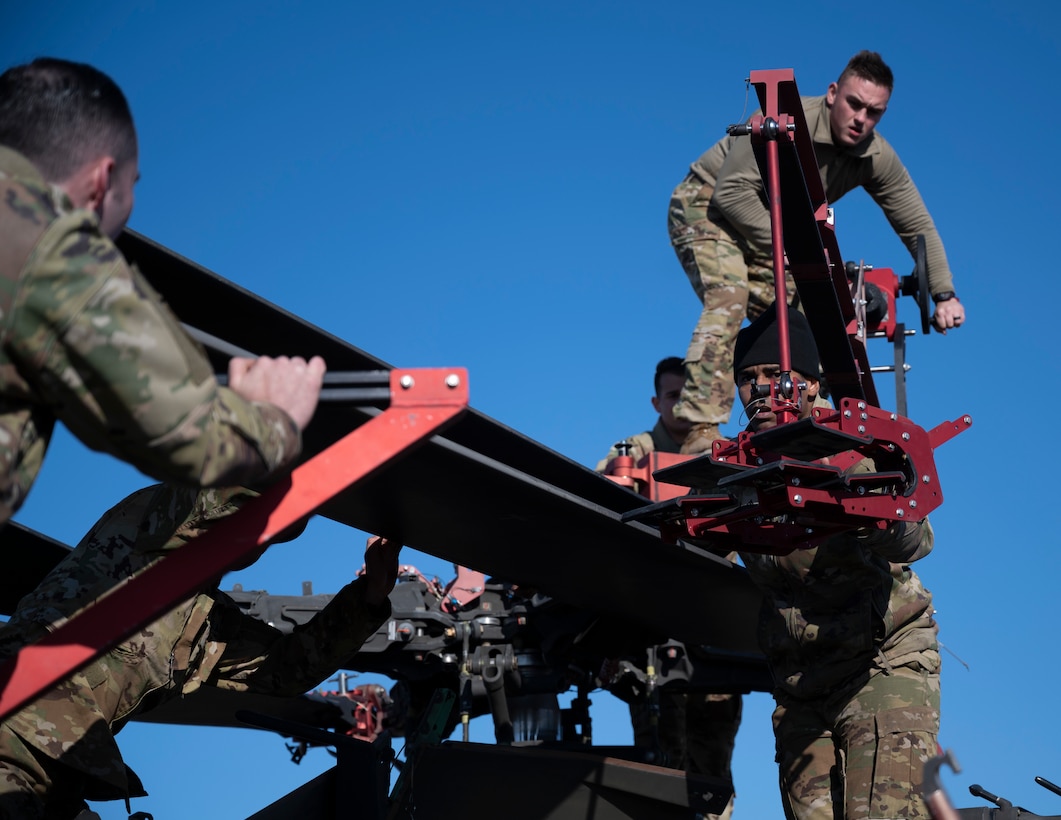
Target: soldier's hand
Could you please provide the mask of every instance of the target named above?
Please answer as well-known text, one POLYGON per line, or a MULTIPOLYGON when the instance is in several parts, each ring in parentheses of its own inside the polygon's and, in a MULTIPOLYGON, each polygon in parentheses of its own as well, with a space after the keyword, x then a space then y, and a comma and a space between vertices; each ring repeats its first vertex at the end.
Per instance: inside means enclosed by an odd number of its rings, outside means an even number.
POLYGON ((326 366, 323 359, 317 356, 308 361, 300 357, 259 357, 255 359, 235 358, 230 360, 228 369, 229 385, 235 392, 248 401, 272 403, 288 413, 301 429, 305 429, 314 414, 319 398, 326 366))
POLYGON ((373 607, 381 605, 394 587, 397 577, 399 566, 398 558, 402 545, 398 542, 379 536, 372 536, 367 540, 365 556, 365 576, 367 583, 366 600, 373 607))
POLYGON ((932 323, 936 330, 944 334, 951 328, 961 327, 965 320, 965 309, 961 302, 956 298, 936 303, 932 323))

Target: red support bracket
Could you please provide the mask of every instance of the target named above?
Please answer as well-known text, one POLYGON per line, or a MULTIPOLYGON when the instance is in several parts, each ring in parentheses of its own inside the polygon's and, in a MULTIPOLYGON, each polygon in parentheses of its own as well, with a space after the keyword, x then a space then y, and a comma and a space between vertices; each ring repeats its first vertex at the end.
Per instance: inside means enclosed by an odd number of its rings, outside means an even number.
POLYGON ((124 584, 0 666, 0 719, 6 718, 134 632, 152 622, 242 560, 260 550, 283 531, 308 517, 333 497, 367 477, 457 419, 468 407, 467 372, 460 368, 395 370, 390 373, 391 404, 387 409, 293 470, 288 477, 272 485, 241 510, 124 584))

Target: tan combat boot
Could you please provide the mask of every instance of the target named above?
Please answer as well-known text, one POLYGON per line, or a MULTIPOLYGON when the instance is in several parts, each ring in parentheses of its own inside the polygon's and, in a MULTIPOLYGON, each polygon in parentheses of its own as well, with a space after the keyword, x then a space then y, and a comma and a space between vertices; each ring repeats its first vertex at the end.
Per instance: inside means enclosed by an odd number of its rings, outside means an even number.
POLYGON ((691 427, 680 450, 681 454, 698 454, 710 451, 714 440, 721 438, 718 425, 710 423, 697 423, 691 427))

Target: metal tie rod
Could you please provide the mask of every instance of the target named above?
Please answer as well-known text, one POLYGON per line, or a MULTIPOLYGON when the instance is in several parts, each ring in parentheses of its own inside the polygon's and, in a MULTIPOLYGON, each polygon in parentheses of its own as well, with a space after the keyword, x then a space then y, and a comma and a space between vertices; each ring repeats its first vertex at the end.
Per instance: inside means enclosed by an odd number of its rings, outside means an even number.
MULTIPOLYGON (((368 370, 364 371, 329 371, 324 374, 323 381, 325 386, 320 397, 321 402, 370 403, 387 402, 390 398, 389 378, 390 374, 388 370, 368 370)), ((181 323, 186 332, 205 347, 233 358, 257 358, 256 354, 239 347, 225 340, 185 323, 181 323)), ((216 374, 217 382, 225 386, 228 382, 227 374, 216 374)))

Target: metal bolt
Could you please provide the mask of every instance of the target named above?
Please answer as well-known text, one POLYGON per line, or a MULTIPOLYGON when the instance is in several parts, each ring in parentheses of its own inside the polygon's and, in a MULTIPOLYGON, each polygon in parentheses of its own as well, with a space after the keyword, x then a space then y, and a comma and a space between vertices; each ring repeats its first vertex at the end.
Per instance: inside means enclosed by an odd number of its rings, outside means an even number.
POLYGON ((930 482, 930 476, 926 474, 924 475, 923 475, 921 481, 925 484, 929 484, 930 482))
POLYGON ((405 375, 401 377, 399 384, 404 389, 410 389, 415 384, 413 377, 409 375, 405 375))
POLYGON ((912 498, 909 502, 909 507, 912 509, 916 509, 918 505, 916 500, 912 498))
POLYGON ((865 487, 860 485, 857 489, 857 493, 860 495, 864 495, 866 491, 865 487))
POLYGON ((971 417, 967 415, 963 417, 963 422, 967 425, 971 425, 972 421, 971 417))
POLYGON ((896 514, 898 518, 903 518, 904 516, 904 511, 901 509, 896 509, 896 514))
POLYGON ((857 405, 858 409, 861 410, 865 410, 866 406, 865 402, 861 401, 859 401, 857 405))
POLYGON ((843 414, 845 418, 851 418, 852 415, 850 410, 845 410, 843 414))
POLYGON ((757 457, 756 461, 758 465, 762 465, 764 462, 763 458, 761 457, 757 457))
POLYGON ((801 495, 797 494, 793 496, 793 502, 798 505, 803 503, 803 499, 801 495))
POLYGON ((864 412, 860 414, 860 417, 863 421, 868 419, 868 415, 864 412))
POLYGON ((857 426, 857 431, 864 434, 866 429, 865 426, 861 424, 857 426))
POLYGON ((452 389, 458 387, 460 384, 460 377, 456 374, 451 374, 446 377, 445 382, 446 386, 452 389))
POLYGON ((791 480, 791 482, 792 486, 799 486, 801 482, 798 476, 794 476, 791 480))
POLYGON ((891 413, 890 416, 890 420, 894 421, 897 420, 897 414, 895 413, 891 413))
POLYGON ((903 432, 901 438, 905 441, 909 441, 910 439, 910 434, 907 432, 903 432))
POLYGON ((689 517, 695 518, 699 517, 700 512, 698 508, 691 508, 688 513, 689 517))

